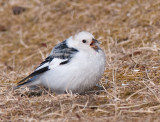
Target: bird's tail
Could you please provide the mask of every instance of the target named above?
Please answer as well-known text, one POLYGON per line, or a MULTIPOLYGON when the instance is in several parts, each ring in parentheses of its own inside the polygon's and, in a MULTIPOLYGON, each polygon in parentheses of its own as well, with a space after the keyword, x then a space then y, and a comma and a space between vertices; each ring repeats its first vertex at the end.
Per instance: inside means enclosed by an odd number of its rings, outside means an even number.
POLYGON ((33 78, 30 79, 29 78, 26 82, 26 79, 24 79, 21 81, 17 83, 17 85, 12 89, 16 89, 22 86, 27 85, 33 81, 33 78))
POLYGON ((38 78, 38 76, 35 76, 31 78, 29 76, 25 78, 16 84, 18 85, 16 86, 12 89, 16 89, 20 87, 26 85, 30 85, 28 86, 33 85, 37 85, 39 83, 36 82, 38 78), (30 79, 29 80, 29 78, 30 78, 30 79))

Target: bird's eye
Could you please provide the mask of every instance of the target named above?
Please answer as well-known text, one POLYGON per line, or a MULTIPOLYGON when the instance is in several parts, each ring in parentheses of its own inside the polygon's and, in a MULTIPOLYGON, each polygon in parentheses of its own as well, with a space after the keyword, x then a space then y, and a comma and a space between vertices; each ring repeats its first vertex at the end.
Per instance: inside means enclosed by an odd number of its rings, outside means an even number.
POLYGON ((83 44, 84 43, 88 42, 86 40, 82 40, 83 44))

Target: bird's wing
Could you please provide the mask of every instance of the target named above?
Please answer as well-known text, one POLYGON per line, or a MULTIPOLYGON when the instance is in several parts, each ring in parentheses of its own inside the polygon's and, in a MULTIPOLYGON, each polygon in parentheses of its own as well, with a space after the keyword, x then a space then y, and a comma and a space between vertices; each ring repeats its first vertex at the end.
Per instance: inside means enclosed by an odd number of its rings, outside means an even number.
POLYGON ((28 79, 43 73, 49 70, 53 69, 58 66, 66 64, 72 59, 73 55, 75 55, 78 51, 77 49, 68 47, 66 41, 64 41, 54 47, 51 52, 49 56, 35 69, 35 71, 25 78, 19 82, 18 81, 17 87, 18 87, 22 85, 26 84, 32 81, 33 80, 26 80, 28 79))

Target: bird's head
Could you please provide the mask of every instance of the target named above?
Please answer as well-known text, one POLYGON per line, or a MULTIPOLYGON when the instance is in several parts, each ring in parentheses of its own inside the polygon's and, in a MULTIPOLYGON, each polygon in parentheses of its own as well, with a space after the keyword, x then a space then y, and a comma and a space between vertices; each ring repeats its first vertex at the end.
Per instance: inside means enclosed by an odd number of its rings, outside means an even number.
POLYGON ((99 43, 94 37, 91 33, 83 31, 81 32, 80 32, 76 34, 70 38, 69 39, 69 45, 70 45, 75 48, 79 50, 87 51, 90 50, 98 51, 100 49, 99 47, 99 43))

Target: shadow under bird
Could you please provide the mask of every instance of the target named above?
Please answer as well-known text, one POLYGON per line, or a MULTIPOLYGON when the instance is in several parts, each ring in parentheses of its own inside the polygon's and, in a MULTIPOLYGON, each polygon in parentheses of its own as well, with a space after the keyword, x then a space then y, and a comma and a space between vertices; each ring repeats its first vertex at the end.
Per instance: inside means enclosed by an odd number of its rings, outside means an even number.
POLYGON ((105 55, 102 49, 100 48, 99 43, 94 37, 91 33, 83 31, 82 31, 70 37, 64 41, 58 44, 54 47, 49 55, 35 70, 35 71, 25 78, 19 82, 15 88, 18 88, 25 85, 26 86, 30 86, 41 85, 46 87, 52 90, 57 93, 63 93, 68 92, 77 93, 81 93, 91 88, 96 85, 101 78, 103 74, 105 69, 106 59, 105 55))

